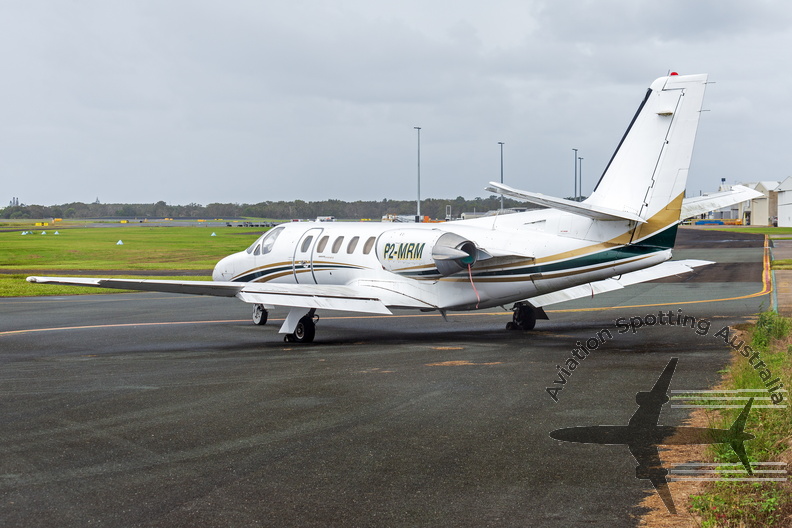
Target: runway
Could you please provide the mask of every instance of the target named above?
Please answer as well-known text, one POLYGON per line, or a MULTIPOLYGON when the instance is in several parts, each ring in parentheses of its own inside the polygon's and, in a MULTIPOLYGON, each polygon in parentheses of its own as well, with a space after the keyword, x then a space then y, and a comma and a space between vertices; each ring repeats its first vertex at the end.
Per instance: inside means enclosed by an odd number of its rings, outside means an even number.
MULTIPOLYGON (((578 425, 625 424, 636 409, 635 392, 650 389, 671 356, 681 358, 670 389, 705 389, 717 381, 729 350, 714 334, 724 326, 741 322, 769 305, 769 284, 765 283, 763 236, 682 229, 675 258, 704 258, 719 262, 688 275, 554 306, 533 332, 505 332, 508 315, 501 311, 450 315, 448 323, 436 314, 407 314, 395 317, 321 314, 315 343, 305 346, 284 343, 276 330, 286 311, 273 311, 270 324, 259 328, 250 322, 250 307, 236 300, 149 294, 0 299, 0 450, 0 522, 5 526, 198 526, 635 526, 641 498, 654 490, 648 482, 635 479, 635 462, 626 447, 570 444, 550 439, 550 430, 578 425), (614 320, 670 312, 710 323, 706 332, 667 323, 619 334, 614 320), (574 369, 554 401, 548 391, 578 340, 585 343, 606 328, 613 334, 574 369)), ((688 411, 665 407, 659 423, 679 425, 688 411)))

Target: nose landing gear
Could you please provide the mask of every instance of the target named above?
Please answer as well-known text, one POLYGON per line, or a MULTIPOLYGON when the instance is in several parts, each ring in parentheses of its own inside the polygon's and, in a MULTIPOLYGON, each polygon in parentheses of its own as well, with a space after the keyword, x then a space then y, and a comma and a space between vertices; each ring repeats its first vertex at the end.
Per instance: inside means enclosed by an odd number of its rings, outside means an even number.
POLYGON ((254 324, 259 325, 263 325, 267 323, 268 317, 268 311, 264 307, 264 305, 256 304, 253 308, 252 320, 254 324))

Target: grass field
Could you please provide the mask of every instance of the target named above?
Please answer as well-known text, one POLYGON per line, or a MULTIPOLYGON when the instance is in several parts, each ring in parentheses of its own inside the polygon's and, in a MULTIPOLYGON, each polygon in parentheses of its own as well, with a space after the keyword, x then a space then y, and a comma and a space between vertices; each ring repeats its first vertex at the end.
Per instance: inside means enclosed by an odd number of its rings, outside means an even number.
POLYGON ((59 295, 120 291, 30 284, 24 280, 26 270, 45 270, 56 274, 69 275, 58 270, 97 270, 96 276, 109 276, 101 270, 118 270, 114 277, 124 277, 123 271, 155 270, 163 272, 161 276, 145 276, 152 279, 173 278, 169 272, 183 270, 210 270, 223 257, 246 248, 261 234, 261 228, 150 227, 89 228, 64 228, 60 226, 56 228, 35 229, 33 234, 23 235, 18 231, 0 233, 0 270, 7 273, 0 273, 0 296, 59 295), (124 245, 116 245, 120 239, 124 245))
MULTIPOLYGON (((773 527, 790 526, 789 521, 792 517, 792 485, 789 481, 781 482, 744 482, 724 480, 708 484, 702 492, 691 497, 692 509, 702 516, 701 524, 704 528, 725 526, 744 527, 752 526, 773 527)), ((761 358, 773 375, 782 378, 784 387, 792 387, 792 321, 773 312, 762 313, 757 323, 745 329, 750 335, 750 345, 753 351, 761 353, 761 358)), ((746 429, 756 437, 747 443, 751 461, 790 461, 789 451, 792 438, 792 414, 787 409, 755 408, 750 411, 746 429)), ((734 351, 724 389, 753 389, 764 385, 755 368, 741 355, 734 351)), ((711 444, 710 449, 714 462, 727 463, 739 463, 738 458, 729 444, 711 444)), ((718 428, 730 428, 741 411, 740 408, 721 410, 713 413, 711 426, 718 428)), ((747 476, 739 473, 721 473, 733 478, 747 476)))
POLYGON ((261 229, 226 228, 216 229, 186 227, 130 227, 126 228, 91 228, 61 229, 57 236, 54 229, 48 230, 45 236, 40 228, 32 234, 22 235, 18 232, 0 232, 0 269, 10 270, 21 269, 146 270, 191 270, 212 268, 222 257, 244 249, 261 234, 261 229), (119 240, 123 241, 123 245, 116 245, 119 240), (217 236, 211 236, 214 231, 217 236))
POLYGON ((731 227, 727 226, 719 226, 708 229, 719 231, 737 231, 742 233, 765 234, 773 236, 773 237, 781 235, 792 235, 792 227, 749 227, 735 226, 731 227))

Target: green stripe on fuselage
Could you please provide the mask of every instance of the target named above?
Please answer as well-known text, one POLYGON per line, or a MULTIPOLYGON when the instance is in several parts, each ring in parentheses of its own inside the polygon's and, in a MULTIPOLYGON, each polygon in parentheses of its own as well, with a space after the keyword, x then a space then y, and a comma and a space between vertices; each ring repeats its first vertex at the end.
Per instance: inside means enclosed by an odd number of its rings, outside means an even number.
POLYGON ((646 239, 635 244, 637 246, 653 247, 653 248, 662 250, 673 249, 678 229, 678 224, 674 224, 666 229, 651 236, 646 239))
POLYGON ((474 273, 475 278, 536 274, 563 271, 567 270, 594 266, 607 263, 612 263, 616 265, 621 261, 631 259, 640 256, 646 256, 673 248, 678 225, 673 225, 667 229, 635 244, 628 245, 563 261, 540 265, 523 267, 514 269, 479 273, 474 273))

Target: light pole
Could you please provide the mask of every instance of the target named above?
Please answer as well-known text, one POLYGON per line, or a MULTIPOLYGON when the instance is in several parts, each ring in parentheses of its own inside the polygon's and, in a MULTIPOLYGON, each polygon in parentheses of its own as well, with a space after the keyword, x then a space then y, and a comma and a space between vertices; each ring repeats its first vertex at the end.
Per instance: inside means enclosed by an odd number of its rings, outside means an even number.
POLYGON ((420 182, 420 133, 421 127, 414 127, 417 131, 417 209, 416 222, 420 222, 421 214, 420 182))
MULTIPOLYGON (((503 148, 504 142, 497 142, 500 146, 500 183, 502 184, 504 183, 503 170, 503 148)), ((504 208, 504 201, 503 194, 501 194, 500 201, 500 208, 502 212, 504 208)))
POLYGON ((574 152, 573 156, 574 172, 574 192, 573 196, 577 198, 577 186, 578 176, 577 172, 578 162, 577 157, 578 149, 576 148, 572 148, 573 152, 574 152))
MULTIPOLYGON (((579 183, 580 197, 581 199, 583 194, 582 187, 582 162, 584 158, 582 157, 578 157, 579 163, 579 170, 578 170, 580 185, 579 183)), ((577 200, 580 201, 582 200, 577 200)))

